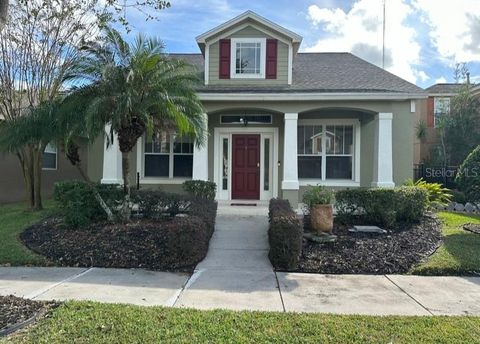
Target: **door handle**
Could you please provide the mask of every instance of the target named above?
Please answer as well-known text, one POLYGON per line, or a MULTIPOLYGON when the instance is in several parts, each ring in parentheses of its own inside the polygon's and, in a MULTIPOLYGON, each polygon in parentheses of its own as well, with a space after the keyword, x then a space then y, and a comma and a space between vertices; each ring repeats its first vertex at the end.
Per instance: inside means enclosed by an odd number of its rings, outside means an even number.
POLYGON ((260 163, 258 161, 257 163, 257 168, 261 167, 260 166, 260 163))

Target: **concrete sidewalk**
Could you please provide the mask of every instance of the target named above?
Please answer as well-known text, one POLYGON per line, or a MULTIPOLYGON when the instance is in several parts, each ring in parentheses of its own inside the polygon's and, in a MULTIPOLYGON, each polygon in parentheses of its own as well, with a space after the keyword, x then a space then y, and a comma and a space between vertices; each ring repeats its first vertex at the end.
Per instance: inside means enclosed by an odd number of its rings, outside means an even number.
POLYGON ((245 206, 241 212, 225 210, 219 213, 215 230, 206 259, 200 263, 192 277, 186 274, 148 271, 132 269, 0 267, 0 295, 12 294, 38 300, 91 300, 103 302, 125 303, 149 306, 156 305, 205 309, 217 309, 251 310, 379 315, 480 315, 480 277, 431 277, 392 275, 332 275, 289 273, 275 273, 268 259, 267 219, 260 209, 249 210, 245 206))
POLYGON ((385 276, 353 275, 332 275, 284 273, 262 270, 243 271, 215 270, 205 270, 190 277, 184 274, 122 269, 109 269, 2 267, 0 271, 0 295, 14 295, 39 300, 90 300, 102 302, 133 304, 147 306, 155 305, 209 309, 221 308, 239 310, 266 310, 275 311, 378 315, 480 315, 480 277, 432 277, 389 275, 385 276))

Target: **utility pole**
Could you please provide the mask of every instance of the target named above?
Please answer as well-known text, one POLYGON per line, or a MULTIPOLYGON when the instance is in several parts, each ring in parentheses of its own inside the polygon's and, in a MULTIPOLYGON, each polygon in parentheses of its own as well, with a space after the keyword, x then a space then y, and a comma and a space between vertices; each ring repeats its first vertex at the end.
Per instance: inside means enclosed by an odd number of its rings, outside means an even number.
POLYGON ((385 40, 386 22, 386 0, 383 0, 383 25, 382 50, 382 68, 385 69, 385 40))

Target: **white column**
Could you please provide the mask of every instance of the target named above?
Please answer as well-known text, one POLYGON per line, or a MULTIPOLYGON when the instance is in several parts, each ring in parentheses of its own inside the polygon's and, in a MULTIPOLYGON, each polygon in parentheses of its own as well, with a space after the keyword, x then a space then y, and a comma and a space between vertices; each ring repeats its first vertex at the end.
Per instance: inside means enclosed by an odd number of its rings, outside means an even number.
MULTIPOLYGON (((103 174, 101 181, 102 184, 123 184, 122 173, 122 156, 119 147, 118 136, 114 134, 113 140, 107 148, 107 140, 105 137, 104 142, 103 174)), ((105 132, 109 135, 111 126, 109 124, 105 126, 105 132)))
POLYGON ((297 131, 298 113, 285 113, 284 122, 284 146, 283 169, 283 173, 282 190, 299 190, 297 155, 297 131))
POLYGON ((377 116, 375 126, 376 126, 375 135, 374 158, 374 169, 372 187, 378 187, 392 188, 396 185, 393 181, 393 162, 392 139, 392 125, 393 113, 379 113, 377 116))
MULTIPOLYGON (((201 180, 208 181, 208 134, 207 132, 207 137, 204 145, 198 148, 196 144, 194 145, 193 160, 193 171, 192 180, 201 180)), ((207 131, 208 131, 208 115, 203 113, 204 119, 204 125, 207 131)))

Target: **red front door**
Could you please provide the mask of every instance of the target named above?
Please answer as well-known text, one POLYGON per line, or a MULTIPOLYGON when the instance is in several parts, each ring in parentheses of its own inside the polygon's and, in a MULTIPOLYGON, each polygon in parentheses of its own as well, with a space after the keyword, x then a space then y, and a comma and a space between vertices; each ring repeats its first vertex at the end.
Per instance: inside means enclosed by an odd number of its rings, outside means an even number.
POLYGON ((259 199, 260 189, 259 174, 260 176, 260 135, 232 135, 233 147, 232 146, 233 155, 233 159, 232 163, 233 167, 232 172, 232 199, 259 199))

